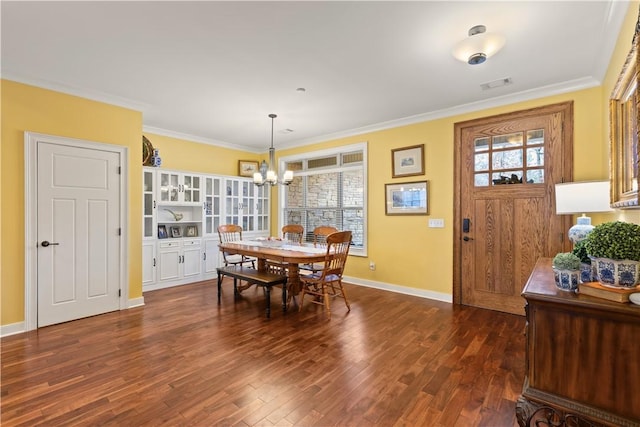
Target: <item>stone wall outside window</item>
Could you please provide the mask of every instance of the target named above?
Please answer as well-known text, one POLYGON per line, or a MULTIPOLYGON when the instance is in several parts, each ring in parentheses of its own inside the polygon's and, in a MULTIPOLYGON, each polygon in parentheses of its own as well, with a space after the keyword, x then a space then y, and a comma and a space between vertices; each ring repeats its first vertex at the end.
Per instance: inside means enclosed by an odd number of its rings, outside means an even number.
POLYGON ((285 214, 287 223, 304 224, 307 238, 312 234, 314 228, 321 225, 330 225, 342 230, 350 230, 353 234, 353 243, 357 246, 362 246, 364 241, 363 180, 363 174, 361 170, 355 170, 338 173, 332 173, 308 175, 306 180, 308 187, 305 207, 304 178, 299 176, 294 178, 293 182, 287 187, 285 214), (342 193, 342 201, 339 200, 338 180, 341 175, 343 180, 342 193))

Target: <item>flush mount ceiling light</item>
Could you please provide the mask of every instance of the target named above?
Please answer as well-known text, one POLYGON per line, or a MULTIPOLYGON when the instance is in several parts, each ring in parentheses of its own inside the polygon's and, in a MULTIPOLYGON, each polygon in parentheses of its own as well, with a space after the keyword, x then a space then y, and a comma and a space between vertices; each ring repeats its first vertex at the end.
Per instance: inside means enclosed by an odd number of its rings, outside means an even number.
POLYGON ((452 52, 453 56, 461 61, 466 62, 471 65, 481 64, 500 50, 505 45, 505 37, 496 33, 487 33, 485 25, 478 25, 471 28, 468 33, 469 37, 456 44, 452 52))

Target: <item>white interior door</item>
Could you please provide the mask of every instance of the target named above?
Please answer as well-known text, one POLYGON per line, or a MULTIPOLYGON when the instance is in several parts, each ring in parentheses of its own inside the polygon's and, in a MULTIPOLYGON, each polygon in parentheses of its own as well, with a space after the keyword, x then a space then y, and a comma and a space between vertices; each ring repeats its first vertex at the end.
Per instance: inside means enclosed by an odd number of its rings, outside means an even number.
POLYGON ((38 327, 95 315, 119 309, 119 293, 121 288, 120 219, 120 180, 121 154, 117 152, 76 146, 39 142, 37 148, 37 281, 38 327))

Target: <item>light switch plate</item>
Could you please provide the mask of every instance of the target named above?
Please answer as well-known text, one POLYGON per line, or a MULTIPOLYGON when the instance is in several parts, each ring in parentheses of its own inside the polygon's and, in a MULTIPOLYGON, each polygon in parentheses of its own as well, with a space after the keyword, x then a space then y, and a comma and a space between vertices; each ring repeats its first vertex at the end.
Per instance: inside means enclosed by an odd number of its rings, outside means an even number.
POLYGON ((428 222, 428 227, 433 228, 444 228, 445 226, 445 224, 444 219, 429 219, 428 222))

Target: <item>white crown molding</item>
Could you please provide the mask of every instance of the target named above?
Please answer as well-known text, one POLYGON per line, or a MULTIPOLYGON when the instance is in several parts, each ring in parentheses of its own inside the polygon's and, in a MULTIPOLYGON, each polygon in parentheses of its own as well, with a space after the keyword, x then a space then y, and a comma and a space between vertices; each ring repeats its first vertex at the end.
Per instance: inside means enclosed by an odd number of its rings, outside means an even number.
POLYGON ((501 96, 431 112, 379 123, 367 126, 306 139, 297 140, 286 144, 280 144, 280 148, 292 148, 354 136, 435 120, 474 112, 515 103, 586 89, 598 86, 602 83, 594 78, 589 77, 541 87, 508 95, 501 96))
POLYGON ((228 142, 206 138, 190 134, 183 133, 161 128, 149 126, 143 126, 143 132, 151 133, 169 137, 199 143, 237 150, 261 154, 267 152, 263 149, 257 149, 252 147, 229 143, 228 142))
MULTIPOLYGON (((589 77, 546 86, 466 104, 454 107, 374 124, 362 127, 305 139, 295 140, 288 143, 280 143, 280 149, 299 147, 344 138, 425 122, 511 104, 570 92, 595 87, 602 83, 595 78, 589 77)), ((77 96, 143 112, 148 105, 131 100, 106 94, 99 92, 83 90, 79 88, 40 80, 14 76, 9 73, 3 73, 2 78, 77 96)), ((142 131, 188 141, 259 154, 264 154, 266 150, 179 132, 161 128, 143 125, 142 131)))
POLYGON ((629 7, 629 3, 625 1, 613 1, 608 4, 608 12, 604 20, 603 25, 606 30, 602 32, 605 36, 601 39, 600 52, 609 52, 609 56, 599 56, 595 65, 595 74, 600 80, 604 79, 619 37, 620 32, 629 7))
POLYGON ((140 112, 142 112, 151 106, 145 103, 122 97, 102 92, 56 82, 35 78, 28 76, 15 74, 10 71, 3 71, 0 77, 3 79, 54 91, 87 99, 129 109, 140 112))

